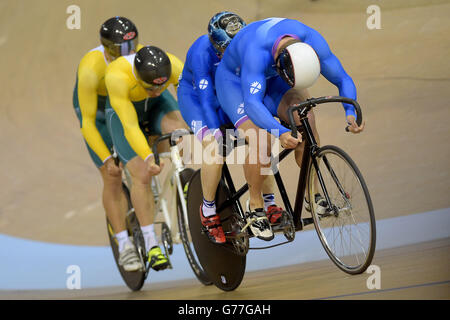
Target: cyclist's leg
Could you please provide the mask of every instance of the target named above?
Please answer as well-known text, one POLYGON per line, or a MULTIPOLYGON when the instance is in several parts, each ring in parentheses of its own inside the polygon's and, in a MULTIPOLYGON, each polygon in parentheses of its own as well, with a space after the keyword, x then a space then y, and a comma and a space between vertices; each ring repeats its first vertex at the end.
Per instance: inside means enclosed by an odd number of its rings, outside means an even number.
MULTIPOLYGON (((127 142, 123 134, 119 135, 122 140, 120 153, 125 153, 125 159, 123 161, 127 164, 133 183, 131 191, 131 197, 144 237, 151 267, 156 270, 165 269, 169 264, 168 260, 161 251, 158 244, 154 230, 154 198, 151 189, 151 176, 147 169, 147 165, 144 160, 137 156, 127 142)), ((147 122, 148 134, 158 135, 172 131, 179 128, 187 128, 179 113, 176 102, 166 89, 159 97, 148 99, 144 102, 145 106, 144 108, 136 103, 136 109, 140 111, 141 115, 140 119, 147 122), (165 116, 167 120, 168 126, 162 123, 165 116)), ((123 130, 120 121, 115 124, 123 130)))
MULTIPOLYGON (((279 118, 286 122, 290 122, 287 116, 287 112, 290 105, 302 102, 311 97, 307 89, 301 90, 290 89, 283 97, 279 104, 277 111, 279 118)), ((317 143, 320 147, 320 138, 317 129, 315 120, 315 116, 313 110, 310 110, 307 116, 310 125, 314 136, 317 143)), ((301 167, 303 154, 304 152, 306 142, 305 140, 296 147, 295 152, 295 158, 297 163, 299 167, 301 167)), ((300 125, 299 117, 296 113, 294 116, 297 125, 300 125)), ((315 177, 314 182, 316 188, 314 189, 319 190, 317 177, 315 177)), ((305 198, 309 200, 309 190, 306 190, 305 198)))
MULTIPOLYGON (((109 171, 98 156, 85 141, 89 154, 96 167, 98 168, 103 181, 102 202, 107 217, 115 233, 117 234, 126 230, 125 217, 127 209, 127 201, 122 186, 121 174, 116 174, 109 171)), ((112 147, 112 140, 107 128, 104 110, 106 97, 98 96, 98 110, 96 118, 96 126, 103 140, 109 149, 112 147)), ((76 114, 80 122, 80 127, 82 124, 82 115, 80 109, 77 92, 77 83, 74 90, 73 104, 76 114)), ((122 241, 119 241, 122 248, 126 239, 122 241)))
MULTIPOLYGON (((197 95, 192 89, 192 87, 184 86, 180 86, 178 92, 178 99, 181 113, 186 123, 190 124, 192 130, 197 138, 202 144, 201 155, 201 172, 200 170, 203 201, 199 208, 200 212, 200 218, 203 226, 208 229, 209 238, 214 242, 219 243, 227 242, 220 222, 220 218, 216 213, 216 208, 215 199, 217 187, 220 182, 223 162, 223 158, 218 151, 219 146, 216 139, 208 128, 202 107, 197 95)), ((219 114, 217 114, 219 123, 224 124, 230 121, 223 122, 219 114)))
MULTIPOLYGON (((278 117, 284 121, 289 123, 289 119, 287 117, 287 111, 290 105, 302 102, 311 97, 309 93, 306 89, 302 90, 289 89, 283 96, 278 106, 277 111, 278 117)), ((308 119, 312 129, 315 138, 318 144, 320 145, 319 137, 316 126, 314 113, 312 109, 308 114, 308 119)), ((305 144, 305 140, 302 143, 298 145, 295 151, 297 163, 300 167, 304 148, 305 144)), ((301 125, 297 114, 295 114, 294 117, 297 125, 301 125)))
MULTIPOLYGON (((265 180, 274 178, 266 173, 270 173, 270 153, 271 149, 270 142, 271 141, 270 134, 265 130, 259 128, 249 119, 239 126, 239 135, 245 137, 248 143, 248 147, 249 151, 244 164, 244 171, 246 179, 249 185, 250 199, 250 208, 254 209, 259 208, 264 208, 264 202, 262 197, 263 187, 265 180)), ((266 191, 271 185, 270 180, 266 185, 266 191)))
MULTIPOLYGON (((118 234, 126 230, 125 218, 128 207, 128 201, 124 193, 122 186, 122 170, 112 171, 108 170, 106 165, 101 165, 100 170, 104 182, 103 189, 103 204, 108 217, 108 219, 112 226, 115 233, 118 234)), ((111 149, 113 145, 112 140, 106 125, 106 119, 104 118, 99 121, 97 119, 96 125, 108 148, 111 149)), ((124 241, 120 241, 121 249, 124 241)), ((112 159, 108 161, 113 161, 112 159)))
MULTIPOLYGON (((208 128, 206 123, 206 119, 204 119, 201 104, 196 94, 189 88, 179 88, 178 96, 179 98, 180 110, 186 123, 190 124, 191 129, 194 133, 195 137, 202 143, 201 168, 201 177, 203 197, 206 201, 210 203, 214 202, 217 188, 221 177, 221 171, 223 163, 223 159, 218 150, 218 143, 213 134, 208 128)), ((225 124, 226 122, 222 120, 218 113, 218 119, 221 124, 225 124)))
POLYGON ((148 119, 150 127, 151 132, 155 134, 166 134, 178 129, 188 129, 187 125, 183 119, 181 115, 179 107, 177 102, 167 89, 159 97, 154 99, 148 104, 151 111, 148 119))
MULTIPOLYGON (((247 140, 249 144, 249 153, 244 164, 244 170, 247 181, 249 185, 250 199, 250 208, 264 208, 264 204, 262 196, 262 190, 263 184, 266 179, 274 179, 266 174, 261 174, 270 172, 270 161, 271 141, 270 136, 266 131, 259 128, 249 119, 245 112, 243 101, 244 101, 239 78, 233 74, 227 73, 218 74, 220 85, 216 85, 217 95, 221 104, 222 108, 235 126, 247 140)), ((270 192, 274 184, 267 180, 265 190, 270 192)))
POLYGON ((153 247, 158 245, 153 227, 154 217, 154 203, 153 194, 151 190, 151 176, 147 169, 147 165, 142 158, 138 156, 129 144, 125 136, 123 127, 118 116, 110 106, 107 100, 106 113, 106 118, 109 130, 117 153, 120 160, 127 168, 131 176, 132 184, 130 191, 130 195, 133 206, 144 236, 144 238, 147 252, 153 247))
MULTIPOLYGON (((158 136, 164 134, 166 134, 178 129, 187 129, 188 127, 181 115, 177 102, 167 89, 158 97, 153 99, 149 99, 148 103, 148 109, 151 111, 145 115, 148 125, 148 129, 151 134, 158 136)), ((161 149, 168 150, 169 142, 165 142, 159 145, 161 149)), ((180 155, 183 155, 183 149, 180 150, 180 155)), ((181 142, 182 138, 178 141, 181 142)))
POLYGON ((268 219, 264 211, 264 202, 262 196, 262 186, 265 178, 264 171, 270 171, 270 142, 270 136, 267 131, 259 128, 251 121, 245 112, 243 95, 240 82, 240 78, 230 72, 223 70, 223 72, 216 73, 216 88, 217 96, 222 108, 234 125, 238 130, 240 137, 244 137, 247 140, 249 153, 244 163, 246 167, 244 171, 249 188, 250 198, 250 209, 249 218, 253 220, 250 228, 253 234, 259 238, 265 240, 272 240, 274 236, 268 219))

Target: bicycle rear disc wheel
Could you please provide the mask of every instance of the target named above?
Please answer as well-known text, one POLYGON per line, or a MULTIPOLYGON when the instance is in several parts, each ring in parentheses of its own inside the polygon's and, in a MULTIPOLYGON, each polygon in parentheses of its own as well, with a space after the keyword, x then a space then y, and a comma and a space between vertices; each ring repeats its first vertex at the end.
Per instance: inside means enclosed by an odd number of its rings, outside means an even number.
MULTIPOLYGON (((139 291, 142 287, 146 278, 146 274, 144 270, 129 272, 125 271, 119 263, 119 253, 118 242, 115 236, 112 226, 107 217, 107 227, 110 243, 113 253, 114 259, 118 268, 122 278, 128 287, 133 291, 139 291)), ((137 237, 142 247, 145 247, 142 236, 140 232, 140 228, 138 220, 134 212, 129 212, 132 208, 130 196, 127 186, 123 183, 123 189, 128 202, 128 206, 127 227, 129 236, 133 236, 134 243, 136 246, 136 241, 135 237, 137 237)))
POLYGON ((319 182, 316 169, 312 162, 309 167, 309 177, 308 181, 309 201, 316 231, 324 248, 328 255, 338 268, 349 274, 359 274, 365 271, 372 261, 375 252, 376 234, 376 222, 372 203, 367 186, 359 170, 353 160, 341 149, 335 146, 326 146, 319 149, 316 155, 316 161, 331 202, 331 210, 321 214, 315 201, 315 194, 319 193, 326 198, 319 182))
MULTIPOLYGON (((200 282, 205 285, 212 285, 212 283, 201 266, 198 259, 192 240, 192 237, 190 232, 189 223, 185 219, 179 194, 177 193, 177 204, 178 224, 181 238, 183 246, 185 252, 189 263, 195 275, 200 282)), ((180 174, 180 178, 183 189, 185 193, 187 193, 186 184, 188 183, 195 171, 194 169, 190 168, 185 168, 180 174)), ((186 206, 187 209, 187 203, 186 206)))
MULTIPOLYGON (((201 182, 201 174, 199 169, 191 177, 187 194, 187 203, 188 207, 189 223, 192 239, 199 263, 203 268, 209 279, 220 289, 226 291, 231 291, 236 289, 240 284, 245 273, 246 261, 246 257, 239 254, 227 247, 228 243, 224 244, 216 244, 211 241, 206 234, 203 233, 199 210, 203 200, 203 196, 201 182)), ((222 179, 216 193, 216 204, 219 208, 229 197, 229 191, 222 179)), ((235 213, 232 204, 223 209, 219 214, 225 231, 229 222, 224 222, 235 213)), ((229 244, 231 248, 234 246, 229 244)))

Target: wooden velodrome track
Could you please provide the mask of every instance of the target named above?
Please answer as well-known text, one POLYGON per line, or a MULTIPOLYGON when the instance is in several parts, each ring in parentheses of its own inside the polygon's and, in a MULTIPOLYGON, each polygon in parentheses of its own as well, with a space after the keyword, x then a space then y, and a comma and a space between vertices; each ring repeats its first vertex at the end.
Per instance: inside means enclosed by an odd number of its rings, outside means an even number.
MULTIPOLYGON (((77 65, 84 53, 98 45, 98 30, 101 23, 111 16, 122 15, 131 18, 139 28, 141 43, 160 46, 184 60, 187 49, 198 36, 205 33, 207 21, 216 12, 226 10, 236 11, 248 22, 268 17, 278 16, 298 19, 320 31, 357 85, 358 97, 366 122, 366 130, 359 136, 344 133, 344 116, 340 106, 317 109, 316 116, 322 144, 335 144, 345 149, 354 159, 363 173, 372 195, 377 219, 384 219, 450 207, 449 147, 450 131, 446 122, 450 115, 448 92, 450 80, 449 2, 444 0, 404 0, 391 4, 388 0, 375 1, 381 9, 381 30, 369 30, 365 22, 369 16, 365 9, 374 1, 334 0, 227 1, 227 7, 220 1, 195 0, 189 2, 189 7, 185 9, 185 1, 76 1, 81 10, 81 30, 70 30, 66 28, 67 10, 72 1, 0 1, 0 77, 2 92, 0 127, 0 145, 2 149, 0 178, 3 183, 0 192, 0 233, 40 241, 79 245, 108 245, 101 202, 101 180, 86 151, 72 106, 72 93, 77 65)), ((339 271, 329 260, 247 273, 240 287, 236 291, 225 293, 214 287, 203 287, 194 280, 152 284, 150 280, 140 293, 130 293, 126 287, 89 289, 78 291, 0 291, 0 299, 72 298, 99 299, 316 299, 325 298, 348 299, 450 299, 449 238, 430 242, 378 251, 373 262, 382 268, 381 290, 369 291, 366 286, 367 274, 349 276, 339 271)), ((336 88, 321 78, 311 90, 313 96, 337 94, 336 88)), ((284 181, 292 197, 295 191, 296 179, 284 181)), ((297 170, 293 161, 285 161, 281 170, 297 170)), ((240 173, 240 167, 232 167, 233 173, 240 173)))

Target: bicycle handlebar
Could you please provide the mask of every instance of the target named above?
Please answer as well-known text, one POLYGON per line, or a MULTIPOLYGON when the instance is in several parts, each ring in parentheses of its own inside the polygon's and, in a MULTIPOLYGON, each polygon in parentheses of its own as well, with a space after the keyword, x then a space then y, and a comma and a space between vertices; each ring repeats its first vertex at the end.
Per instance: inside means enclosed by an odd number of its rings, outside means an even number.
MULTIPOLYGON (((292 132, 291 133, 294 138, 297 138, 297 127, 295 123, 294 116, 294 112, 299 110, 306 115, 308 111, 317 105, 325 103, 338 102, 352 104, 355 108, 356 113, 357 117, 355 122, 360 126, 362 122, 362 114, 361 109, 357 101, 349 98, 337 96, 323 96, 325 97, 313 98, 309 99, 304 102, 290 106, 288 110, 288 115, 291 128, 292 132)), ((348 126, 344 129, 349 133, 348 126)))
POLYGON ((178 129, 172 132, 161 136, 157 138, 153 144, 152 149, 153 155, 155 159, 155 164, 159 166, 160 164, 160 156, 157 150, 159 143, 170 138, 170 142, 169 142, 171 146, 175 145, 177 140, 183 136, 192 134, 194 133, 190 130, 184 129, 178 129))

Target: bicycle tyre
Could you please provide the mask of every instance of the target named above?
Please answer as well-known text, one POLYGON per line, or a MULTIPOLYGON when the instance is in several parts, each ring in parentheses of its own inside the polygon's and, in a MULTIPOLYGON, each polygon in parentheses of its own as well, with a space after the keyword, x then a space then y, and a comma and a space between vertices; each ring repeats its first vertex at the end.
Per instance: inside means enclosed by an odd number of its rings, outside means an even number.
MULTIPOLYGON (((224 291, 234 291, 241 283, 245 273, 246 261, 246 256, 237 254, 234 250, 230 250, 226 245, 214 244, 206 235, 202 233, 202 226, 199 215, 199 209, 202 203, 203 199, 200 170, 196 170, 189 181, 189 187, 187 191, 187 198, 189 225, 191 230, 192 241, 200 264, 215 286, 224 291)), ((229 191, 223 180, 221 180, 218 186, 216 194, 216 204, 219 205, 228 199, 229 191)), ((224 221, 234 214, 233 207, 229 206, 220 212, 221 221, 224 221)), ((224 224, 224 231, 227 225, 224 224)))
MULTIPOLYGON (((329 192, 335 184, 340 195, 341 203, 350 203, 350 209, 344 209, 345 205, 336 205, 336 211, 326 217, 317 213, 315 207, 314 195, 313 188, 314 188, 313 175, 317 175, 315 167, 311 160, 308 170, 308 179, 309 201, 311 205, 311 211, 316 231, 323 246, 327 254, 336 266, 343 271, 349 274, 360 274, 364 272, 371 263, 375 253, 376 241, 376 221, 372 201, 365 181, 360 171, 350 156, 338 147, 329 145, 319 148, 316 154, 319 169, 322 175, 329 173, 334 183, 324 184, 329 192), (341 247, 344 248, 350 238, 350 250, 351 250, 353 238, 359 238, 360 242, 366 227, 370 234, 366 237, 369 243, 367 247, 367 255, 363 247, 364 261, 355 265, 349 265, 343 262, 349 260, 351 256, 355 256, 358 261, 358 254, 356 251, 351 255, 338 256, 337 252, 340 249, 335 246, 332 248, 324 232, 332 233, 335 223, 340 215, 344 217, 352 217, 348 220, 356 223, 352 226, 340 229, 341 234, 347 230, 351 233, 354 229, 356 235, 341 239, 341 247), (339 186, 331 173, 332 170, 340 184, 347 176, 340 174, 336 174, 335 169, 329 170, 326 164, 327 162, 331 168, 330 159, 332 155, 341 160, 351 171, 354 179, 358 182, 363 200, 364 205, 369 221, 357 224, 353 210, 357 201, 354 196, 355 192, 349 193, 345 187, 341 185, 345 192, 345 198, 339 190, 339 186), (333 222, 332 228, 324 228, 321 224, 321 220, 333 222), (320 168, 321 161, 325 167, 320 168)), ((333 204, 339 202, 338 197, 331 200, 333 204)), ((336 237, 329 237, 334 239, 336 237)))
MULTIPOLYGON (((118 243, 115 234, 111 225, 107 217, 106 219, 107 223, 107 227, 110 243, 113 253, 114 259, 119 270, 121 276, 128 288, 129 288, 133 291, 139 291, 142 287, 144 283, 146 278, 146 274, 145 270, 142 270, 130 272, 125 271, 122 266, 119 265, 119 256, 118 243)), ((136 242, 136 236, 140 242, 141 247, 145 248, 144 240, 140 232, 140 228, 138 220, 134 212, 130 212, 132 208, 131 200, 129 191, 127 186, 123 182, 122 186, 128 203, 128 213, 126 221, 127 229, 129 236, 133 236, 133 242, 136 242)))
MULTIPOLYGON (((177 191, 177 218, 179 230, 184 250, 186 254, 188 262, 197 279, 205 286, 212 285, 212 281, 210 281, 206 273, 201 266, 195 253, 195 249, 192 243, 189 239, 192 239, 188 226, 188 222, 185 221, 180 198, 180 197, 177 191)), ((183 190, 185 190, 186 184, 188 183, 195 171, 194 169, 190 168, 185 168, 180 174, 180 178, 183 190)))

